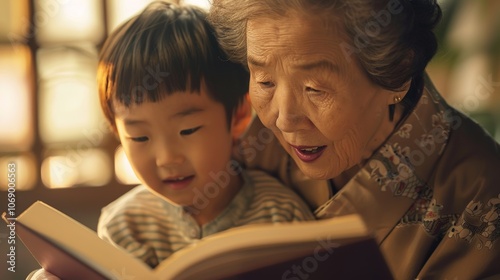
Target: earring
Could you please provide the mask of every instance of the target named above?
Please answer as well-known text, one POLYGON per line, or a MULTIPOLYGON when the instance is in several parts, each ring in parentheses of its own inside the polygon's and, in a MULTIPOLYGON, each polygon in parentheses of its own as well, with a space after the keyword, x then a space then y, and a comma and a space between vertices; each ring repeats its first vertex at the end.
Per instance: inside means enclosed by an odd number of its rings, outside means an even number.
POLYGON ((394 116, 395 108, 395 104, 390 104, 389 107, 389 119, 392 123, 394 116))
POLYGON ((402 100, 400 96, 394 96, 393 100, 394 102, 394 103, 389 105, 389 119, 392 123, 394 116, 395 108, 395 104, 399 103, 402 100))

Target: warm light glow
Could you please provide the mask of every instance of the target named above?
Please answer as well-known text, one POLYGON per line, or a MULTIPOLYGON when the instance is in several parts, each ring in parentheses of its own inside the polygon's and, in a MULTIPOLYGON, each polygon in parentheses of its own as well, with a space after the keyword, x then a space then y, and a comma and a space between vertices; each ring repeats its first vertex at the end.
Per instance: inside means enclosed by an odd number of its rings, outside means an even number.
POLYGON ((9 185, 8 182, 8 164, 15 164, 15 171, 12 176, 15 178, 15 190, 28 190, 33 188, 35 184, 36 178, 36 164, 33 155, 29 154, 24 154, 24 155, 4 157, 0 158, 0 168, 4 171, 0 173, 0 190, 7 190, 9 185))
POLYGON ((104 151, 97 149, 89 149, 88 147, 81 145, 80 148, 59 152, 58 155, 51 156, 45 159, 42 165, 42 180, 45 185, 50 188, 65 188, 79 186, 102 186, 108 184, 112 177, 111 161, 104 151))
MULTIPOLYGON (((108 0, 108 32, 110 33, 118 26, 130 18, 143 10, 149 3, 153 2, 153 0, 108 0)), ((210 7, 210 0, 184 0, 183 3, 198 6, 208 11, 210 7)), ((172 1, 164 1, 167 2, 179 2, 171 0, 172 1)))
POLYGON ((85 156, 82 157, 82 161, 79 167, 79 184, 90 186, 103 186, 107 184, 112 178, 112 163, 108 155, 104 151, 96 149, 93 149, 86 152, 85 156))
POLYGON ((208 11, 211 5, 211 3, 209 3, 213 0, 185 0, 184 3, 194 5, 202 8, 208 11))
POLYGON ((46 143, 55 143, 77 141, 85 138, 85 132, 102 124, 103 118, 98 99, 96 76, 97 61, 95 49, 80 51, 76 49, 60 49, 41 49, 38 54, 38 60, 40 79, 40 113, 39 117, 41 138, 46 143))
MULTIPOLYGON (((150 3, 154 0, 108 0, 108 24, 107 29, 110 34, 115 28, 128 19, 141 11, 150 3)), ((195 5, 200 7, 208 11, 210 4, 210 0, 184 0, 183 3, 188 4, 195 5)), ((167 2, 178 2, 172 0, 170 1, 164 1, 167 2)))
MULTIPOLYGON (((474 55, 469 56, 465 59, 459 60, 450 76, 454 81, 454 83, 450 85, 450 94, 447 101, 456 108, 467 114, 475 112, 483 112, 488 110, 492 104, 492 99, 495 92, 494 91, 493 84, 488 81, 494 81, 488 76, 492 74, 487 69, 491 69, 490 62, 491 62, 486 54, 479 53, 474 55)), ((494 110, 497 108, 490 108, 494 110)))
POLYGON ((0 151, 21 151, 28 150, 33 140, 33 134, 32 113, 30 99, 30 76, 29 78, 30 57, 29 48, 20 46, 6 46, 0 48, 0 151))
POLYGON ((136 176, 130 164, 122 147, 123 146, 119 146, 116 151, 115 154, 115 173, 118 181, 123 184, 131 185, 136 184, 140 184, 140 182, 136 176))
POLYGON ((27 36, 26 32, 29 26, 28 4, 26 0, 11 1, 7 1, 3 0, 0 5, 1 5, 0 12, 0 41, 7 41, 11 43, 16 42, 24 42, 27 36))
POLYGON ((44 185, 50 188, 66 188, 74 186, 78 180, 78 173, 71 160, 69 157, 59 156, 52 156, 44 160, 42 164, 41 173, 42 181, 44 185))
POLYGON ((46 44, 80 42, 86 42, 99 43, 102 39, 104 35, 103 21, 102 2, 98 0, 87 0, 83 1, 77 0, 53 1, 40 1, 35 1, 35 13, 34 20, 36 28, 38 42, 42 45, 46 44))
POLYGON ((119 25, 131 17, 139 12, 147 6, 153 0, 109 0, 108 3, 108 33, 110 33, 119 25))

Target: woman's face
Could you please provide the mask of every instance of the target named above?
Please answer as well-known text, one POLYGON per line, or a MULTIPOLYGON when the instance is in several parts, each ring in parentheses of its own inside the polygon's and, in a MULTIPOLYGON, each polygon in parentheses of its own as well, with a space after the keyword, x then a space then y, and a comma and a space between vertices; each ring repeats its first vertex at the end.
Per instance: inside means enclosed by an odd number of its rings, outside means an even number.
POLYGON ((250 98, 257 113, 264 125, 272 130, 282 145, 306 175, 316 179, 327 179, 335 177, 344 171, 368 158, 393 130, 394 126, 389 120, 388 106, 394 98, 394 92, 384 90, 372 82, 359 65, 354 54, 348 55, 354 50, 354 45, 347 38, 340 23, 329 23, 307 14, 289 13, 285 16, 272 18, 262 17, 249 20, 247 26, 247 49, 248 65, 251 73, 250 86, 250 98))

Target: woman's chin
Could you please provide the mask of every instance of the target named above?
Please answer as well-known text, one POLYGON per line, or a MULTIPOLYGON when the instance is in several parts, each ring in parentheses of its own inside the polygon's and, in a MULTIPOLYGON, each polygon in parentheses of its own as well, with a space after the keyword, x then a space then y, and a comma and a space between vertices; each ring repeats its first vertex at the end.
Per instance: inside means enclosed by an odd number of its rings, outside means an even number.
POLYGON ((328 169, 328 165, 327 164, 315 163, 316 164, 310 163, 305 163, 299 160, 294 159, 296 160, 295 161, 302 173, 308 177, 315 180, 327 180, 335 177, 332 171, 328 169))

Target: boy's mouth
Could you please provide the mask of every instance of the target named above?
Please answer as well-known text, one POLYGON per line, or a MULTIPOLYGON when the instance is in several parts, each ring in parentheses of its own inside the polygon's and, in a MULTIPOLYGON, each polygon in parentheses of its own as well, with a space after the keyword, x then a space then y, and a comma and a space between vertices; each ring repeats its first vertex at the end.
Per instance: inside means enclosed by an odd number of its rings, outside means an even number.
POLYGON ((193 175, 189 175, 191 176, 186 176, 172 177, 161 181, 165 184, 167 184, 170 188, 178 190, 186 188, 192 181, 193 180, 195 176, 193 175))

